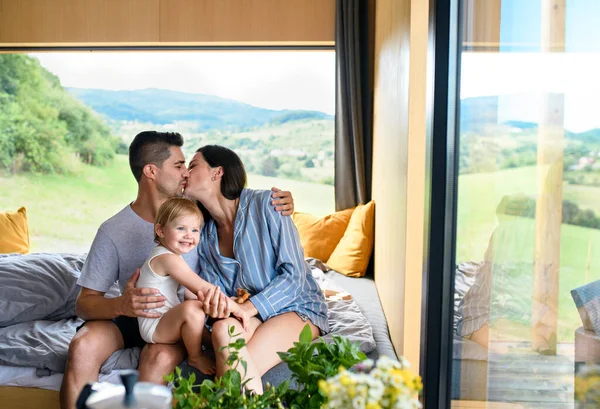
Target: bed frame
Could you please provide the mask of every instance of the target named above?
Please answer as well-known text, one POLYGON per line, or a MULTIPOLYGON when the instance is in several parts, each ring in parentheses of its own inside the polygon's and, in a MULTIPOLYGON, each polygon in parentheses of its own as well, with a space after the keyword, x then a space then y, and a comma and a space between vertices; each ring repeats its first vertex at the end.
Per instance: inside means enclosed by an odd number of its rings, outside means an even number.
POLYGON ((5 386, 0 386, 0 406, 5 408, 16 409, 60 409, 59 400, 59 391, 29 387, 5 386))

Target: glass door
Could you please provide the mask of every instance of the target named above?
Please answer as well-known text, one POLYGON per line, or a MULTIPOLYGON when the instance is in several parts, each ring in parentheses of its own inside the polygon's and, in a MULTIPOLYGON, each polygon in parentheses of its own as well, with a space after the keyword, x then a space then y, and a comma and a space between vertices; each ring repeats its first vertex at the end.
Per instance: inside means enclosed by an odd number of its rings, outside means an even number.
POLYGON ((451 408, 562 409, 600 407, 600 223, 600 21, 600 0, 464 0, 459 10, 460 32, 457 84, 459 103, 456 118, 456 156, 455 257, 450 387, 451 408))

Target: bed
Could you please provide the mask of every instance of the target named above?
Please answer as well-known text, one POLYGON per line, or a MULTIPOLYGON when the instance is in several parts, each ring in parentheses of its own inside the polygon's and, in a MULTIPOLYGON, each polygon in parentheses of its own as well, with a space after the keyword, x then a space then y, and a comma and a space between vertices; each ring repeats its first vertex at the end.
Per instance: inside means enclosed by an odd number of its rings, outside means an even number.
MULTIPOLYGON (((0 307, 3 313, 0 317, 0 402, 0 406, 15 409, 43 408, 52 409, 59 408, 58 395, 70 340, 81 321, 74 313, 76 297, 79 291, 76 282, 86 255, 72 254, 35 253, 22 255, 18 254, 0 255, 0 307)), ((309 259, 313 273, 322 288, 353 295, 350 300, 344 300, 334 297, 328 300, 330 325, 333 331, 359 343, 362 350, 372 359, 382 355, 396 357, 389 335, 386 320, 380 305, 374 281, 371 277, 351 278, 330 270, 322 263, 314 259, 309 259)), ((139 349, 116 351, 101 368, 100 381, 119 382, 118 374, 120 370, 137 366, 139 349)), ((283 362, 263 376, 263 381, 275 385, 290 377, 290 372, 283 362)), ((184 362, 182 366, 185 372, 191 370, 184 362)), ((115 296, 110 290, 107 296, 115 296)))

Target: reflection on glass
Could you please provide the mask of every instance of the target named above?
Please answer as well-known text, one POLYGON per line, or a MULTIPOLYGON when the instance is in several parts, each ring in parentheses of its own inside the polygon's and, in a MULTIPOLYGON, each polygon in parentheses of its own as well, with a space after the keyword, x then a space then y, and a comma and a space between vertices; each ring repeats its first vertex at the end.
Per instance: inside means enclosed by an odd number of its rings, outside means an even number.
POLYGON ((600 19, 600 2, 589 0, 545 0, 527 1, 505 0, 464 0, 462 9, 463 35, 461 62, 459 160, 456 273, 454 307, 455 316, 452 376, 452 405, 456 408, 486 407, 483 402, 493 402, 494 408, 600 408, 600 377, 600 274, 600 119, 595 101, 600 93, 600 31, 595 26, 600 19))

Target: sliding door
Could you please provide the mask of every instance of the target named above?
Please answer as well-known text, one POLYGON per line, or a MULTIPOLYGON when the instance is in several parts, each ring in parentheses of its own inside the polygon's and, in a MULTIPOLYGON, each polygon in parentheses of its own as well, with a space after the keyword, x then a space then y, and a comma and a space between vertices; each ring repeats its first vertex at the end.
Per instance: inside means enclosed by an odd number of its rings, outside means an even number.
POLYGON ((600 92, 600 2, 591 0, 465 0, 452 2, 445 11, 438 4, 435 35, 447 42, 436 43, 436 73, 432 125, 431 202, 443 207, 443 211, 430 206, 430 245, 428 303, 429 325, 437 316, 439 341, 437 365, 447 376, 438 375, 436 396, 426 384, 426 407, 446 406, 450 399, 452 408, 512 408, 559 409, 600 407, 600 272, 600 117, 597 99, 600 92), (436 288, 443 306, 437 308, 432 297, 436 288), (427 397, 438 396, 437 402, 427 406, 427 397), (444 223, 433 225, 436 213, 444 223), (432 242, 444 248, 435 253, 432 242))

